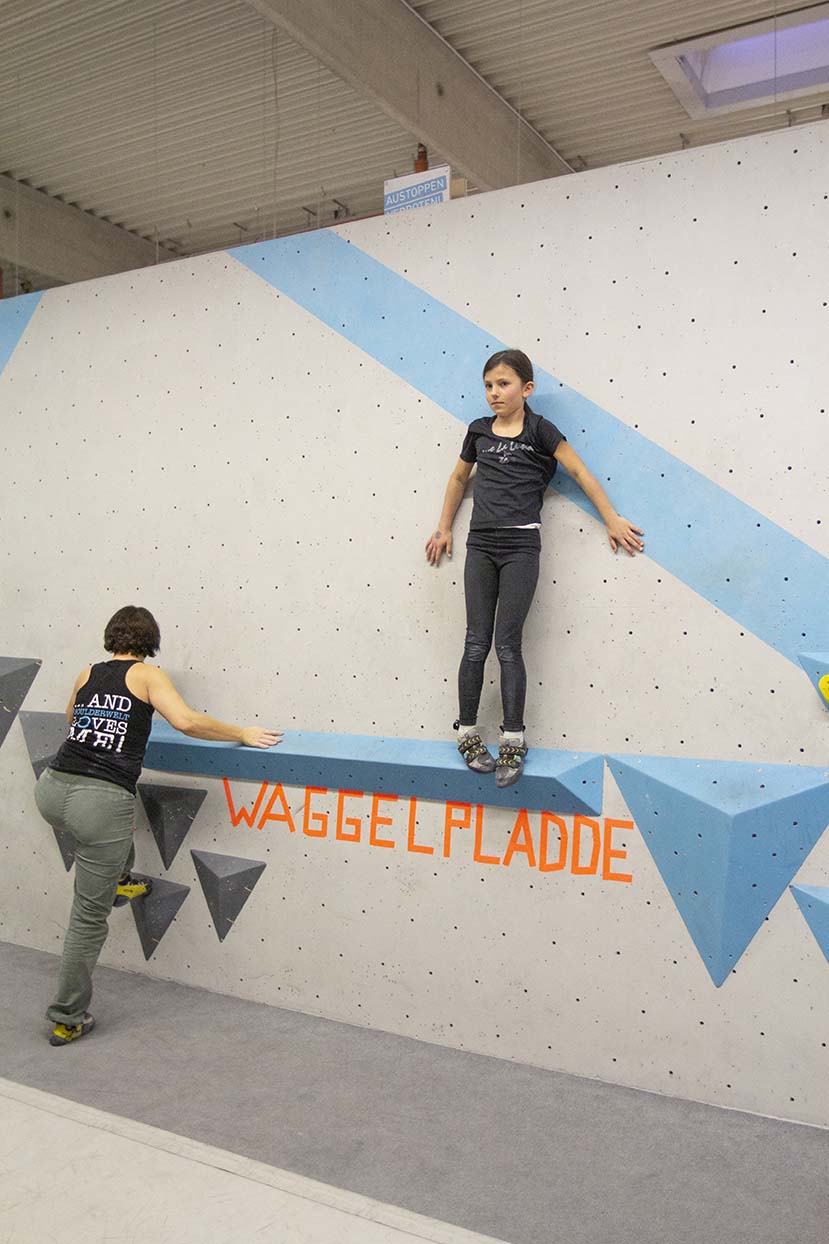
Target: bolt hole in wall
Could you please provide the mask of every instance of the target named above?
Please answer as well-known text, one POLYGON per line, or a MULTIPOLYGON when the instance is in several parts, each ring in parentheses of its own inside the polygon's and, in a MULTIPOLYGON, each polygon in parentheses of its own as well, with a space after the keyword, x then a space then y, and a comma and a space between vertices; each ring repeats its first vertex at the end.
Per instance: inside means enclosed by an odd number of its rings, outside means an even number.
MULTIPOLYGON (((501 343, 526 347, 538 369, 533 406, 556 423, 648 540, 644 558, 613 558, 597 519, 559 476, 545 503, 540 583, 523 638, 531 676, 527 736, 533 751, 607 757, 597 811, 492 806, 444 784, 438 795, 331 778, 324 758, 315 776, 145 773, 147 784, 208 791, 180 846, 165 864, 143 808, 137 833, 140 869, 175 887, 167 931, 115 921, 107 961, 205 987, 579 1074, 821 1124, 829 1121, 827 962, 821 921, 829 878, 827 713, 818 690, 827 651, 824 487, 826 134, 819 126, 778 133, 499 192, 438 207, 152 269, 3 303, 2 398, 9 430, 4 581, 15 585, 0 623, 3 651, 44 657, 23 711, 59 712, 74 674, 91 659, 107 611, 131 600, 149 605, 162 623, 162 660, 193 703, 222 715, 350 738, 451 742, 455 674, 463 636, 462 560, 470 503, 458 512, 452 567, 428 568, 422 553, 468 421, 484 413, 479 365, 501 343), (225 901, 234 869, 213 859, 245 861, 257 874, 237 911, 225 901)), ((15 722, 0 751, 0 781, 26 832, 3 840, 2 937, 54 949, 51 911, 66 898, 67 874, 52 834, 37 823, 23 726, 15 722)), ((491 742, 501 718, 495 666, 485 682, 479 722, 491 742)))

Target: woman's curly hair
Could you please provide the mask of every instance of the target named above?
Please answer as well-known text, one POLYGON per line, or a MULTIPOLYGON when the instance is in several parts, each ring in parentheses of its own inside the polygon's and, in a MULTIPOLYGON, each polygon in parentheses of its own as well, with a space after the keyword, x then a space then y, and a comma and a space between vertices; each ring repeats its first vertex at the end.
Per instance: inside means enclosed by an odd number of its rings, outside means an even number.
POLYGON ((118 610, 107 623, 104 634, 104 649, 116 655, 132 654, 138 657, 154 657, 160 646, 160 633, 158 625, 152 614, 146 609, 136 606, 127 606, 118 610))

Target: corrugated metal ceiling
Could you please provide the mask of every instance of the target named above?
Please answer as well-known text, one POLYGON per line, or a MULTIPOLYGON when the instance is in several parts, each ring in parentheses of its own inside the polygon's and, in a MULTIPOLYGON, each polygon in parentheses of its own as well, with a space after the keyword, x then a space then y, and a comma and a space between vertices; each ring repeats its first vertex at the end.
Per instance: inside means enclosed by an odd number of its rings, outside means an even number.
MULTIPOLYGON (((382 210, 383 178, 410 170, 416 139, 238 0, 6 0, 0 7, 0 171, 183 253, 194 253, 382 210)), ((428 22, 567 159, 591 168, 789 124, 785 109, 764 107, 715 120, 691 121, 646 56, 654 46, 770 15, 762 0, 700 0, 684 5, 667 0, 587 0, 579 6, 552 0, 412 0, 409 6, 428 22)), ((813 120, 828 97, 826 93, 799 102, 793 117, 813 120)))
POLYGON ((383 178, 410 170, 415 141, 384 114, 238 0, 147 0, 139 6, 119 0, 88 0, 84 2, 8 0, 0 10, 0 170, 182 253, 193 253, 333 221, 337 212, 360 216, 382 209, 383 178))
MULTIPOLYGON (((699 145, 790 124, 784 107, 773 110, 766 105, 723 118, 692 121, 648 58, 649 49, 805 7, 803 3, 774 4, 774 0, 699 0, 685 4, 670 0, 634 0, 618 3, 590 0, 575 4, 566 0, 407 0, 408 5, 431 25, 569 161, 596 167, 660 154, 689 145, 699 145)), ((825 90, 797 103, 796 117, 814 119, 829 96, 825 90)))

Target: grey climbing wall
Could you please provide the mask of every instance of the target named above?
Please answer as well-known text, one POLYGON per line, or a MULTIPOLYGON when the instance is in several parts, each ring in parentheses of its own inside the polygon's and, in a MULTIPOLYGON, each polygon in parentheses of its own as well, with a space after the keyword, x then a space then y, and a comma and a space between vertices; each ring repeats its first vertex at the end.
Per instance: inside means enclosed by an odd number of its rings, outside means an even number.
MULTIPOLYGON (((153 889, 147 896, 131 901, 130 906, 145 960, 149 960, 153 956, 177 915, 189 892, 190 887, 161 878, 153 878, 153 889)), ((147 874, 133 874, 143 877, 147 874)))
POLYGON ((40 668, 41 661, 24 658, 0 657, 0 744, 1 746, 40 668))
POLYGON ((223 941, 231 930, 266 866, 265 862, 222 855, 205 851, 191 850, 197 873, 219 940, 223 941))
POLYGON ((68 727, 65 713, 25 711, 20 714, 20 722, 30 762, 36 779, 55 756, 67 736, 68 727))
POLYGON ((207 790, 141 782, 138 786, 138 793, 165 869, 169 869, 177 853, 185 839, 207 794, 207 790))

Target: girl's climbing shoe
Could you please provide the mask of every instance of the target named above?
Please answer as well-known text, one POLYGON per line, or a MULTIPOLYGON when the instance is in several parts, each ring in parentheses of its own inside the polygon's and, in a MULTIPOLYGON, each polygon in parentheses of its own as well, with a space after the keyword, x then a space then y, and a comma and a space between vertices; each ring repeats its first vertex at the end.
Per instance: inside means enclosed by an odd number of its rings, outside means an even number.
POLYGON ((49 1039, 50 1045, 55 1046, 61 1046, 69 1044, 90 1032, 95 1025, 95 1021, 91 1014, 85 1013, 82 1022, 73 1026, 68 1026, 61 1024, 56 1025, 49 1039))
POLYGON ((458 749, 469 768, 474 771, 482 774, 491 773, 495 768, 496 764, 495 760, 482 741, 478 732, 464 734, 458 741, 458 749))
POLYGON ((116 895, 113 903, 113 907, 120 907, 135 899, 148 896, 152 891, 153 885, 152 880, 148 878, 134 877, 130 874, 126 874, 119 879, 116 890, 116 895))
POLYGON ((496 786, 500 788, 508 787, 517 782, 524 768, 524 761, 529 749, 525 746, 511 742, 501 743, 495 769, 496 786))

